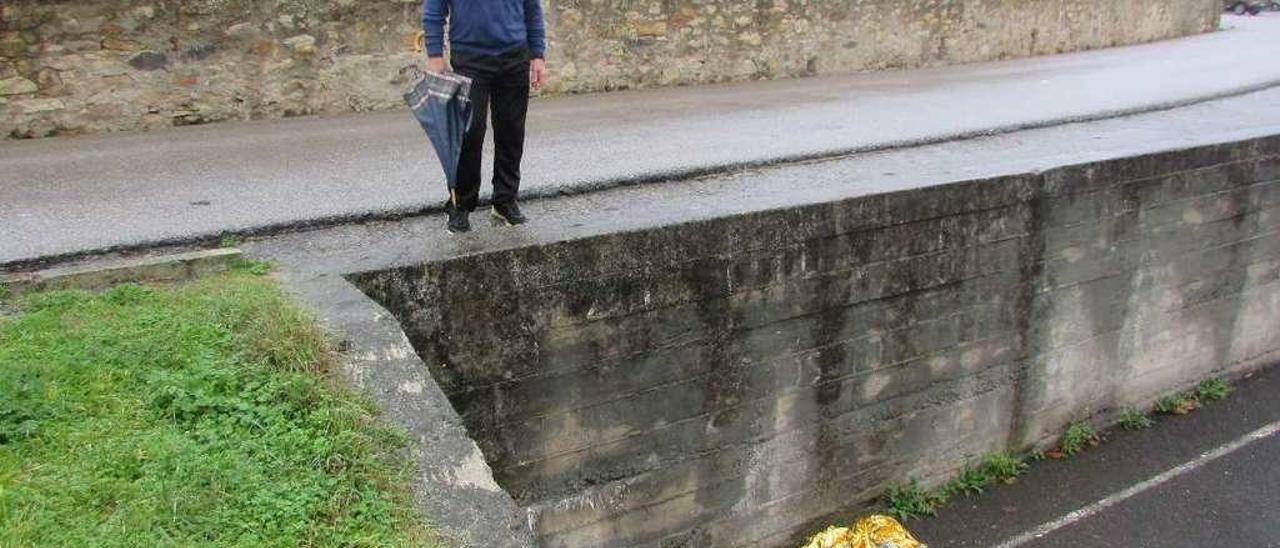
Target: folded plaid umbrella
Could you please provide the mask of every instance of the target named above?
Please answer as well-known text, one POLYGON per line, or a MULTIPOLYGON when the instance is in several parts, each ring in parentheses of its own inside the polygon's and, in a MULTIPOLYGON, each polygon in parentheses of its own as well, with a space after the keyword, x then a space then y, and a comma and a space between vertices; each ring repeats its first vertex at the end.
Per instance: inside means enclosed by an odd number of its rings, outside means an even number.
POLYGON ((458 167, 463 140, 470 124, 473 110, 470 98, 471 79, 457 74, 425 73, 418 70, 413 87, 404 97, 415 117, 427 134, 444 169, 452 204, 457 207, 456 187, 458 167))

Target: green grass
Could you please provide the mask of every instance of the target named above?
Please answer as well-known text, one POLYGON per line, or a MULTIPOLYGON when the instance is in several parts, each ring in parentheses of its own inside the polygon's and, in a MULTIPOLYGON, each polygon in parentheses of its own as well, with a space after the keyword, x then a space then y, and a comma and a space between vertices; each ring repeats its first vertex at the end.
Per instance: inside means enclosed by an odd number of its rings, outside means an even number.
POLYGON ((252 259, 245 259, 241 258, 234 262, 234 267, 248 273, 259 276, 263 276, 270 273, 273 270, 274 266, 271 262, 262 260, 252 259))
POLYGON ((1154 425, 1154 421, 1145 414, 1139 411, 1130 409, 1125 411, 1120 417, 1119 424, 1123 429, 1131 431, 1146 429, 1154 425))
POLYGON ((946 503, 947 497, 942 490, 929 491, 922 489, 916 481, 912 481, 906 485, 891 488, 884 494, 884 501, 887 507, 887 513, 900 521, 905 521, 922 517, 936 515, 937 508, 946 503))
POLYGON ((18 316, 0 320, 0 467, 0 546, 400 546, 434 544, 438 540, 414 513, 406 486, 411 473, 403 436, 379 423, 372 405, 324 376, 333 361, 324 336, 310 316, 296 308, 271 281, 240 270, 185 286, 161 289, 125 284, 99 295, 64 291, 20 297, 18 316))
POLYGON ((1062 453, 1068 456, 1072 456, 1081 452, 1091 444, 1095 443, 1097 439, 1097 434, 1091 425, 1085 422, 1078 422, 1070 425, 1062 437, 1061 446, 1062 453))
POLYGON ((1196 393, 1202 401, 1214 401, 1226 398, 1231 393, 1231 387, 1223 379, 1207 379, 1198 385, 1196 393))

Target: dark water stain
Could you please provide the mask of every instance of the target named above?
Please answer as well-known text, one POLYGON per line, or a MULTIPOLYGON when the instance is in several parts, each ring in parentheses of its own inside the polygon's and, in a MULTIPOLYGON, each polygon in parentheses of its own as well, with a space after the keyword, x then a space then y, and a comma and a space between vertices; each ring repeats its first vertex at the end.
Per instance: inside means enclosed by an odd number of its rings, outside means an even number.
MULTIPOLYGON (((1103 329, 1109 330, 1121 327, 1128 323, 1130 296, 1136 288, 1139 279, 1137 266, 1141 263, 1142 253, 1120 243, 1136 238, 1144 202, 1139 184, 1126 184, 1119 187, 1119 197, 1122 213, 1114 219, 1106 236, 1106 244, 1113 249, 1127 250, 1128 256, 1119 257, 1125 274, 1115 280, 1116 291, 1087 291, 1083 294, 1088 301, 1087 308, 1092 314, 1092 324, 1103 328, 1094 327, 1095 334, 1103 329)), ((1116 337, 1111 348, 1104 349, 1109 357, 1107 371, 1102 372, 1111 389, 1106 405, 1114 406, 1120 395, 1121 381, 1131 375, 1132 363, 1125 351, 1126 347, 1121 337, 1116 337)))
POLYGON ((834 416, 838 415, 836 409, 842 397, 842 383, 838 382, 845 360, 845 347, 841 342, 841 335, 846 322, 846 304, 850 298, 851 286, 848 280, 839 278, 826 271, 832 262, 831 257, 838 253, 841 239, 814 240, 808 244, 806 250, 818 273, 815 290, 811 295, 810 309, 818 310, 811 337, 818 350, 815 356, 815 364, 818 370, 817 385, 814 395, 818 417, 814 460, 818 476, 813 479, 822 487, 831 487, 839 471, 838 460, 841 450, 836 422, 834 416))
POLYGON ((684 282, 696 300, 696 311, 706 335, 702 369, 707 372, 703 382, 703 412, 709 417, 702 442, 702 451, 713 452, 705 469, 737 479, 725 484, 713 492, 699 491, 695 497, 697 504, 708 511, 696 520, 706 521, 736 505, 748 492, 744 461, 734 455, 738 452, 722 450, 730 445, 744 442, 751 429, 751 422, 744 418, 745 373, 742 364, 735 363, 733 350, 736 340, 734 328, 742 323, 730 306, 729 296, 730 278, 728 259, 716 259, 689 264, 682 271, 684 282))
POLYGON ((1016 361, 1017 365, 1011 387, 1012 416, 1006 446, 1012 448, 1020 448, 1028 434, 1028 417, 1032 416, 1030 405, 1034 405, 1043 390, 1043 386, 1029 386, 1033 378, 1040 378, 1040 371, 1030 371, 1032 360, 1037 353, 1040 342, 1036 333, 1037 315, 1035 308, 1035 297, 1042 284, 1046 241, 1044 222, 1044 176, 1038 176, 1036 186, 1039 190, 1024 206, 1030 209, 1027 231, 1029 236, 1021 241, 1019 272, 1019 289, 1014 301, 1019 347, 1016 361))
MULTIPOLYGON (((1249 259, 1256 241, 1249 243, 1242 243, 1229 246, 1231 252, 1219 290, 1220 294, 1233 295, 1234 302, 1233 310, 1224 321, 1214 322, 1218 330, 1215 337, 1215 363, 1219 368, 1231 365, 1236 328, 1239 324, 1244 296, 1242 295, 1248 276, 1249 259)), ((1233 176, 1232 180, 1237 181, 1237 187, 1227 194, 1230 210, 1234 213, 1230 220, 1233 228, 1230 240, 1236 242, 1258 233, 1257 223, 1260 213, 1246 213, 1251 205, 1250 192, 1243 187, 1254 182, 1252 177, 1240 176, 1233 176), (1246 220, 1251 221, 1252 225, 1246 224, 1246 220)))
POLYGON ((682 272, 687 287, 694 296, 697 314, 704 329, 706 342, 702 359, 705 364, 703 369, 708 372, 704 385, 704 412, 711 414, 710 426, 714 428, 724 427, 735 422, 741 411, 738 407, 742 400, 743 380, 742 369, 732 362, 730 352, 733 324, 727 293, 729 281, 723 264, 719 261, 705 261, 691 265, 682 272))

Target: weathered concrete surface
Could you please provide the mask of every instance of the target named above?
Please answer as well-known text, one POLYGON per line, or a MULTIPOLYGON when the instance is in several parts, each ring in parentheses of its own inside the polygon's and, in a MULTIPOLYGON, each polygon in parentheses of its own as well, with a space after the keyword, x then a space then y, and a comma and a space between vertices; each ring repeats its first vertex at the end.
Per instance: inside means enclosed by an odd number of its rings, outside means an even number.
POLYGON ((494 481, 488 465, 436 383, 431 380, 426 369, 392 316, 340 277, 324 276, 301 279, 285 273, 282 278, 287 288, 313 309, 341 343, 343 360, 338 374, 373 398, 382 410, 384 419, 407 432, 416 469, 413 491, 418 504, 433 526, 453 545, 464 547, 530 546, 532 540, 522 512, 494 481))
MULTIPOLYGON (((18 0, 0 4, 0 134, 7 138, 148 128, 219 121, 398 108, 400 69, 415 62, 410 45, 421 23, 421 0, 367 2, 304 0, 243 1, 109 0, 74 2, 18 0)), ((553 89, 557 91, 588 91, 823 74, 980 61, 1137 43, 1215 30, 1221 7, 1215 0, 968 0, 940 3, 933 0, 855 0, 748 2, 733 0, 618 0, 590 2, 547 0, 553 89)))
MULTIPOLYGON (((1243 61, 1238 51, 1265 51, 1272 48, 1280 16, 1230 20, 1235 30, 1158 44, 978 65, 839 78, 823 78, 587 96, 538 101, 532 112, 525 185, 528 196, 549 196, 741 165, 867 149, 1088 118, 1215 96, 1280 81, 1280 64, 1243 61)), ((0 264, 111 247, 215 237, 224 230, 245 231, 326 220, 401 214, 438 206, 444 199, 442 178, 418 126, 406 114, 390 113, 322 120, 216 125, 144 134, 6 143, 0 151, 0 264)), ((1055 146, 1035 152, 1056 155, 1055 146)))
MULTIPOLYGON (((1047 183, 1060 166, 1098 162, 1189 147, 1210 147, 1223 153, 1234 147, 1212 147, 1216 143, 1255 139, 1280 133, 1280 92, 1272 91, 1170 111, 1088 124, 1077 124, 947 144, 861 155, 838 160, 783 166, 694 181, 650 186, 622 187, 607 191, 539 201, 528 204, 527 210, 536 217, 535 223, 519 230, 482 229, 466 238, 447 237, 440 229, 441 219, 437 216, 328 228, 247 242, 243 245, 249 254, 279 261, 283 270, 305 277, 319 275, 342 275, 351 272, 461 260, 462 264, 486 261, 483 255, 509 249, 514 257, 538 253, 534 248, 561 250, 587 244, 573 241, 598 241, 618 232, 685 234, 692 227, 704 227, 731 217, 755 219, 797 209, 838 210, 821 204, 840 203, 863 196, 873 200, 885 199, 883 212, 903 200, 889 200, 896 192, 931 198, 916 207, 931 207, 952 202, 944 197, 971 184, 952 185, 921 191, 938 185, 1004 176, 1008 182, 1023 181, 1047 183), (787 183, 802 180, 807 182, 806 192, 798 193, 787 183)), ((1061 258, 1043 263, 1052 266, 1042 272, 1055 273, 1059 281, 1063 275, 1091 276, 1083 265, 1095 264, 1094 259, 1108 256, 1104 242, 1115 241, 1102 226, 1128 222, 1135 212, 1124 207, 1113 210, 1098 210, 1097 224, 1074 225, 1085 234, 1092 229, 1099 247, 1081 246, 1088 249, 1075 268, 1061 258)), ((1174 223, 1166 228, 1189 231, 1185 244, 1168 243, 1179 238, 1166 232, 1165 245, 1194 245, 1198 238, 1228 237, 1218 230, 1233 225, 1233 219, 1212 222, 1219 214, 1203 215, 1212 208, 1195 208, 1202 213, 1202 225, 1178 224, 1174 208, 1142 207, 1135 216, 1147 220, 1143 227, 1156 227, 1162 219, 1174 223)), ((893 474, 941 474, 968 456, 960 445, 941 443, 927 458, 939 458, 924 464, 908 459, 884 468, 869 470, 863 479, 870 483, 893 474)), ((1074 295, 1071 287, 1063 287, 1035 299, 1046 326, 1056 319, 1069 320, 1087 295, 1074 295)), ((1207 291, 1205 305, 1186 311, 1186 328, 1202 334, 1206 324, 1217 320, 1196 321, 1197 310, 1210 316, 1233 299, 1242 299, 1223 290, 1220 299, 1212 300, 1212 288, 1187 284, 1188 291, 1207 291)), ((918 322, 900 332, 905 335, 915 330, 926 346, 949 336, 944 328, 937 337, 926 336, 928 329, 944 327, 947 322, 918 322)), ((1024 423, 1020 428, 1032 436, 1037 432, 1052 432, 1058 417, 1046 413, 1043 420, 1024 423)), ((981 215, 971 215, 967 222, 960 218, 936 219, 938 227, 982 227, 981 215)), ((1055 395, 1055 391, 1026 391, 1023 408, 1034 408, 1055 395)), ((867 242, 855 244, 884 252, 888 228, 878 232, 886 237, 875 238, 870 230, 859 234, 867 242)), ((812 224, 797 223, 775 233, 778 238, 805 237, 801 229, 812 224)), ((976 445, 988 444, 973 452, 1009 442, 1009 432, 998 432, 997 439, 973 440, 976 445)), ((1108 286, 1104 277, 1095 282, 1077 284, 1095 297, 1108 286)), ((1118 164, 1132 166, 1131 176, 1144 169, 1155 169, 1160 163, 1129 160, 1118 164)), ((1106 204, 1105 194, 1067 195, 1094 198, 1079 202, 1076 208, 1106 204)), ((891 330, 882 335, 883 348, 906 349, 891 330)), ((942 230, 943 244, 976 237, 974 232, 959 230, 952 237, 942 230)), ((1158 179, 1124 187, 1143 190, 1139 195, 1154 195, 1158 179)), ((1017 296, 1007 294, 1007 286, 997 284, 991 298, 997 304, 1017 296)), ((1275 219, 1274 213, 1246 213, 1241 226, 1250 226, 1251 220, 1275 219)), ((966 326, 959 333, 971 333, 998 325, 982 322, 966 326)), ((1198 260, 1190 253, 1182 264, 1194 272, 1197 265, 1216 264, 1198 260)), ((1060 372, 1052 375, 1045 371, 1044 379, 1061 385, 1071 380, 1060 372)), ((574 273, 589 270, 592 264, 585 256, 574 262, 574 273)), ((1076 345, 1085 348, 1097 348, 1106 344, 1106 333, 1093 342, 1076 345)), ((974 287, 980 279, 953 286, 985 296, 974 287)), ((995 196, 986 214, 996 214, 1004 202, 995 196)), ((621 380, 636 378, 620 367, 610 373, 621 380)), ((1249 276, 1267 276, 1267 266, 1254 266, 1249 276)), ((748 241, 753 235, 736 231, 726 237, 748 241)), ((899 301, 925 301, 920 294, 895 297, 899 301)), ((988 426, 985 414, 979 423, 988 435, 1000 426, 988 426)), ((987 266, 1001 270, 1007 278, 1021 275, 1004 271, 1005 266, 997 262, 987 266)), ((596 525, 598 532, 617 526, 619 532, 629 527, 623 522, 616 526, 596 525)), ((926 278, 905 277, 902 282, 912 284, 927 282, 926 278)), ((882 218, 866 214, 860 222, 875 224, 882 218)), ((1034 340, 1043 342, 1054 333, 1058 332, 1038 332, 1034 340)), ((547 512, 549 524, 567 514, 547 512)), ((1133 334, 1131 341, 1140 341, 1142 333, 1120 330, 1120 334, 1133 334)), ((673 251, 681 249, 679 239, 667 240, 673 251)), ((1100 175, 1089 184, 1104 185, 1108 178, 1100 175)), ((1184 179, 1181 188, 1191 190, 1194 179, 1184 179)), ((790 449, 804 451, 800 446, 784 445, 779 455, 790 449)), ((482 301, 487 290, 466 297, 482 301)), ((654 367, 656 372, 671 371, 658 361, 654 367)), ((1267 301, 1252 300, 1251 306, 1268 307, 1267 301)), ((1146 307, 1148 317, 1159 317, 1149 309, 1157 305, 1154 301, 1146 307)), ((924 315, 929 307, 917 307, 911 312, 924 315)), ((467 337, 483 335, 483 330, 478 326, 467 337)), ((888 394, 898 392, 893 383, 884 387, 888 394)), ((967 421, 952 424, 962 433, 967 421)), ((952 252, 933 256, 955 257, 964 253, 952 252)), ((955 347, 939 349, 940 355, 955 351, 955 347)), ((840 505, 832 503, 824 507, 828 511, 836 510, 840 505)), ((643 497, 642 490, 620 491, 643 497)), ((902 242, 911 242, 910 233, 903 232, 902 242)), ((627 253, 643 253, 643 248, 627 249, 627 253)), ((1122 252, 1126 260, 1134 258, 1130 250, 1122 252)), ((1104 315, 1113 313, 1104 307, 1095 309, 1104 315)), ((495 269, 496 275, 517 262, 495 269)), ((1152 258, 1166 259, 1170 256, 1161 252, 1152 258)), ((607 484, 595 492, 609 494, 607 484)), ((944 432, 930 427, 927 435, 944 432)), ((702 234, 698 238, 716 238, 715 234, 702 234)), ((1057 240, 1054 245, 1065 246, 1068 240, 1057 240)), ((947 300, 934 301, 937 306, 946 306, 947 300)), ((1001 183, 977 183, 1000 188, 1001 183)), ((875 305, 865 317, 874 318, 875 305)), ((760 520, 761 527, 770 527, 766 520, 760 520)), ((892 307, 884 307, 884 313, 892 314, 892 307)), ((1276 245, 1264 239, 1259 245, 1276 245)), ((1160 382, 1157 375, 1150 377, 1151 382, 1160 382)), ((796 533, 809 532, 801 525, 796 533)), ((1091 366, 1082 368, 1082 373, 1093 370, 1091 366)), ((1180 183, 1170 183, 1172 189, 1179 188, 1180 183)), ((1054 248, 1046 242, 1045 253, 1054 248)), ((1229 269, 1230 263, 1215 263, 1229 269)), ((601 414, 600 420, 607 420, 610 415, 601 414)), ((467 327, 455 322, 454 329, 467 327)), ((1000 416, 999 408, 989 416, 1000 416)), ((1142 202, 1147 206, 1153 206, 1157 202, 1142 202)), ((960 386, 973 381, 959 380, 960 386)), ((777 542, 789 540, 779 535, 777 542)), ((1261 321, 1252 325, 1271 325, 1261 321)), ((564 505, 565 512, 575 507, 564 505)), ((987 281, 999 280, 998 274, 987 281)), ((455 285, 467 282, 455 279, 455 285)), ((1142 307, 1133 307, 1135 315, 1142 307)), ((1216 179, 1206 179, 1211 186, 1216 179)), ((915 260, 928 259, 924 254, 915 260)), ((946 294, 945 286, 938 293, 946 294)))
POLYGON ((10 294, 21 294, 30 292, 72 288, 95 290, 126 282, 168 282, 188 280, 226 270, 242 256, 239 249, 226 249, 204 250, 173 254, 151 256, 79 266, 56 267, 36 272, 0 275, 0 287, 5 287, 10 294))
POLYGON ((1027 450, 1055 440, 1071 421, 1108 418, 1214 375, 1236 375, 1280 360, 1280 327, 1272 320, 1280 305, 1280 136, 725 218, 477 255, 353 276, 351 280, 394 313, 493 467, 495 479, 533 515, 539 542, 553 547, 619 544, 772 545, 785 541, 826 516, 911 475, 935 482, 972 457, 1000 450, 1027 450))

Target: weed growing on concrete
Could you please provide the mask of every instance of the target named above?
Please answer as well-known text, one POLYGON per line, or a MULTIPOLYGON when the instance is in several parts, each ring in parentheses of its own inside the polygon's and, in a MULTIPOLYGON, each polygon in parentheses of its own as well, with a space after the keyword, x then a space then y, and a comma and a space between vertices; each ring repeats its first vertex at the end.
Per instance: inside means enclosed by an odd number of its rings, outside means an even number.
POLYGON ((1126 430, 1132 431, 1145 429, 1150 427, 1155 423, 1152 419, 1146 415, 1136 410, 1131 409, 1125 411, 1122 415, 1119 421, 1119 425, 1126 430))
POLYGON ((901 521, 936 515, 937 507, 945 503, 947 499, 943 490, 930 491, 922 489, 916 481, 912 480, 909 484, 890 488, 884 496, 887 512, 892 516, 901 521))
POLYGON ((943 489, 946 495, 950 496, 962 494, 979 494, 983 493, 986 487, 994 482, 994 478, 986 471, 984 467, 976 467, 965 466, 957 476, 947 483, 943 489))
POLYGON ((1214 378, 1201 382, 1197 389, 1197 394, 1201 400, 1208 401, 1214 401, 1224 399, 1231 391, 1230 385, 1221 379, 1214 378))
POLYGON ((229 233, 223 233, 219 240, 219 247, 224 248, 232 248, 239 245, 239 239, 235 234, 229 233))
POLYGON ((1007 452, 998 452, 987 457, 983 464, 983 468, 988 475, 995 481, 1007 483, 1011 483, 1027 469, 1029 465, 1023 460, 1007 452))
POLYGON ((1180 393, 1159 398, 1155 405, 1155 410, 1160 413, 1164 414, 1183 415, 1187 414, 1196 409, 1200 403, 1195 395, 1187 393, 1180 393))
POLYGON ((1096 433, 1092 426, 1085 422, 1078 422, 1070 425, 1063 436, 1061 444, 1061 450, 1064 455, 1068 456, 1072 456, 1081 452, 1089 445, 1096 444, 1098 438, 1096 433))
POLYGON ((6 284, 0 283, 0 303, 6 302, 11 295, 11 291, 6 284))
MULTIPOLYGON (((1046 451, 1032 453, 1023 459, 1005 451, 991 454, 977 466, 967 465, 952 479, 942 487, 931 491, 922 489, 914 479, 908 484, 891 488, 882 496, 889 514, 901 521, 936 515, 939 508, 947 503, 951 496, 982 494, 987 487, 996 482, 1011 483, 1029 468, 1029 461, 1040 461, 1051 458, 1060 459, 1078 454, 1091 446, 1098 445, 1102 440, 1095 428, 1086 421, 1072 423, 1063 434, 1060 446, 1046 451)), ((1200 400, 1217 400, 1225 398, 1231 391, 1231 386, 1221 379, 1210 379, 1203 382, 1192 392, 1174 394, 1160 398, 1155 405, 1155 412, 1170 414, 1185 414, 1197 408, 1200 400)), ((1119 425, 1126 430, 1139 430, 1149 428, 1154 425, 1153 419, 1138 410, 1128 409, 1120 416, 1119 425)))
POLYGON ((978 466, 967 466, 954 478, 943 487, 943 494, 947 497, 962 494, 968 495, 983 493, 986 487, 998 482, 1011 483, 1029 466, 1021 459, 1006 452, 999 452, 989 456, 978 466))

